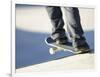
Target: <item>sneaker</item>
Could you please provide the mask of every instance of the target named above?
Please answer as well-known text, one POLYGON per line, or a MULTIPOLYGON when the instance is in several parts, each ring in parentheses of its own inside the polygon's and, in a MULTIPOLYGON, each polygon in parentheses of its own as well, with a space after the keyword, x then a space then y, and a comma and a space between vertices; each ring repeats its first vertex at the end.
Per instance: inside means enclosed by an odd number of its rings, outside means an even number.
POLYGON ((90 48, 88 44, 85 39, 86 38, 81 38, 83 39, 77 39, 73 40, 73 46, 75 49, 75 50, 80 52, 81 53, 85 53, 90 52, 90 48))
POLYGON ((68 42, 68 38, 67 37, 63 37, 63 38, 56 39, 56 43, 59 44, 66 44, 68 42))

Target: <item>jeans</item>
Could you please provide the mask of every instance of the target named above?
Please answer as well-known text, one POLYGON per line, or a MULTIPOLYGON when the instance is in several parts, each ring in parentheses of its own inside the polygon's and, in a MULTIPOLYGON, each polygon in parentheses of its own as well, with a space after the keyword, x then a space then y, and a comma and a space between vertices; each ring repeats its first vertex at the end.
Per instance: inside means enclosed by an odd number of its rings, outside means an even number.
MULTIPOLYGON (((80 22, 80 17, 78 8, 74 7, 64 7, 64 8, 66 12, 66 16, 67 20, 66 19, 67 23, 67 26, 68 32, 70 36, 70 38, 74 39, 75 38, 81 38, 82 37, 84 33, 80 22)), ((64 22, 61 8, 58 6, 48 6, 46 7, 50 20, 51 18, 51 22, 53 26, 52 28, 52 32, 51 37, 54 39, 56 39, 59 38, 57 39, 65 37, 66 35, 65 29, 63 28, 64 26, 64 22)))

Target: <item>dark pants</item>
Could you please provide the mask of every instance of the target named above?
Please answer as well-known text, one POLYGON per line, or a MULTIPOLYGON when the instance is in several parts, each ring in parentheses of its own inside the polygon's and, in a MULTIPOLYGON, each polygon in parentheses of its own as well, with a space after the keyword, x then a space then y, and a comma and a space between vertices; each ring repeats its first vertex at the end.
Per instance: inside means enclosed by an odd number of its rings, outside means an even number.
MULTIPOLYGON (((82 26, 81 28, 80 17, 78 8, 74 7, 64 7, 64 8, 66 12, 66 16, 67 20, 66 19, 67 23, 67 26, 68 32, 70 36, 72 39, 75 38, 81 38, 82 37, 84 32, 83 31, 82 26)), ((52 35, 51 35, 53 39, 62 38, 66 36, 65 32, 66 34, 64 27, 63 29, 64 25, 64 22, 62 14, 62 11, 60 7, 53 6, 50 6, 46 7, 48 14, 51 20, 53 26, 52 31, 52 35)))

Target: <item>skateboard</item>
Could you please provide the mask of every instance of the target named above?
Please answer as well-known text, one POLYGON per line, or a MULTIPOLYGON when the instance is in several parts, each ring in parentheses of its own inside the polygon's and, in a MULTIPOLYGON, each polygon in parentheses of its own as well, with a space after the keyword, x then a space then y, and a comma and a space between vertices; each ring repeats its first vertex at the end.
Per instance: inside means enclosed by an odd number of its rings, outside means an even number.
POLYGON ((67 51, 71 52, 75 54, 79 54, 83 52, 82 51, 78 51, 74 48, 73 47, 71 42, 67 43, 66 45, 60 44, 56 44, 54 40, 50 37, 49 37, 45 39, 46 44, 52 47, 49 49, 49 53, 52 55, 59 51, 67 51))

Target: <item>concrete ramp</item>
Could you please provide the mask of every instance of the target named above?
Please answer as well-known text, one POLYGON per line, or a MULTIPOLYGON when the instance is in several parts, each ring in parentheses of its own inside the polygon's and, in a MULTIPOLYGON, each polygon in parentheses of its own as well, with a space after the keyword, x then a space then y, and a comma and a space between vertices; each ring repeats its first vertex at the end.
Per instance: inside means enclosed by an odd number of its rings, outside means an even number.
POLYGON ((30 72, 28 73, 33 72, 48 72, 57 71, 61 71, 76 70, 84 70, 82 69, 87 70, 95 69, 94 68, 94 64, 95 66, 94 59, 94 54, 90 53, 92 54, 88 53, 85 53, 87 54, 81 54, 68 57, 63 58, 56 60, 50 61, 48 62, 35 65, 33 65, 21 68, 17 69, 16 70, 17 73, 23 73, 30 72))

